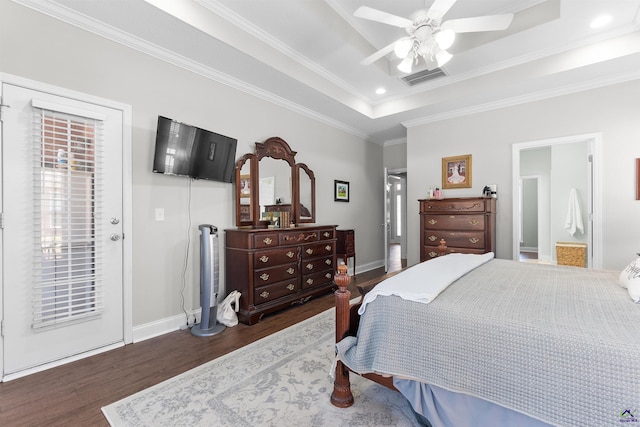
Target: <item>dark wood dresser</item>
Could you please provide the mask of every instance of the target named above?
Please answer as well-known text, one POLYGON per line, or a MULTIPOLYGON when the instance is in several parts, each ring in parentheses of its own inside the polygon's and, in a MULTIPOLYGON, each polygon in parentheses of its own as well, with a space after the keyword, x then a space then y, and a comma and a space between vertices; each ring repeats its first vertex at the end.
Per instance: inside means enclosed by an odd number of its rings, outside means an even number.
POLYGON ((338 258, 342 259, 345 264, 349 263, 348 262, 348 258, 353 257, 353 278, 357 277, 356 276, 356 263, 355 240, 355 231, 353 229, 349 229, 345 230, 337 230, 336 254, 338 258))
POLYGON ((336 226, 314 226, 279 229, 225 229, 225 289, 227 293, 237 289, 241 294, 238 317, 241 322, 251 325, 259 321, 263 315, 297 304, 303 303, 315 296, 330 291, 333 287, 333 277, 336 266, 336 226))
POLYGON ((480 254, 495 251, 496 231, 496 199, 489 197, 471 197, 467 198, 455 198, 420 200, 420 262, 439 256, 437 248, 441 239, 445 239, 449 252, 470 253, 480 254))

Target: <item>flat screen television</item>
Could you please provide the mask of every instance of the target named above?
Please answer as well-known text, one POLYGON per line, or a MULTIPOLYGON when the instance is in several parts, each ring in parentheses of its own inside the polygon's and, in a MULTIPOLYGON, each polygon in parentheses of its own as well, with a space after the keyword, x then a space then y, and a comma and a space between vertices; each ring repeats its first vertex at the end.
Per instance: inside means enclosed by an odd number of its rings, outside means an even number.
POLYGON ((161 116, 158 116, 158 120, 153 167, 153 172, 165 174, 231 183, 234 177, 237 140, 232 138, 161 116))

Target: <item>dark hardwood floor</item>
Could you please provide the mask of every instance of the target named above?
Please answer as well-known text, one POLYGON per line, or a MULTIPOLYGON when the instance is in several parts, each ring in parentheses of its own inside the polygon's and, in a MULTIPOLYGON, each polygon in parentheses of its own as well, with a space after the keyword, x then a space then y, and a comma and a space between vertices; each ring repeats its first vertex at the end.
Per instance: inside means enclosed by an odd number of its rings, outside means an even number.
MULTIPOLYGON (((0 426, 109 426, 100 408, 179 374, 317 314, 333 306, 334 298, 332 292, 304 304, 267 316, 254 326, 240 324, 214 337, 193 337, 189 330, 177 331, 117 349, 5 383, 0 383, 0 426)), ((353 297, 358 295, 355 285, 376 283, 384 278, 384 268, 358 273, 349 288, 353 297)), ((391 264, 390 272, 398 270, 401 265, 399 258, 391 264)))

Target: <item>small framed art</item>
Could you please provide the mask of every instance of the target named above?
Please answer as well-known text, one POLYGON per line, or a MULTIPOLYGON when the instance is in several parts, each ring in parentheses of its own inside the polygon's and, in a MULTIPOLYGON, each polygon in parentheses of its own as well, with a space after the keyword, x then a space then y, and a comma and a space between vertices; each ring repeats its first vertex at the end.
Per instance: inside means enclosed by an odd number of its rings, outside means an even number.
POLYGON ((349 186, 349 182, 337 180, 334 180, 334 201, 349 202, 349 193, 350 189, 349 186))
POLYGON ((442 189, 468 188, 472 188, 472 157, 471 153, 466 155, 449 157, 442 158, 442 189))

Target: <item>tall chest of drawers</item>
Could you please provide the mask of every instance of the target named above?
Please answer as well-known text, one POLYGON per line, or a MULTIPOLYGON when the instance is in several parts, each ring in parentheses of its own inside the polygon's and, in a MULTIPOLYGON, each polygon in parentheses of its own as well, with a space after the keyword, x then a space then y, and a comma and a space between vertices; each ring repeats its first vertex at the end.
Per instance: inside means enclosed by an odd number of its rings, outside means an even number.
POLYGON ((471 253, 480 254, 495 251, 496 231, 496 199, 489 197, 471 197, 467 198, 456 198, 420 200, 420 262, 438 256, 437 248, 441 239, 445 239, 448 247, 448 252, 471 253))
POLYGON ((314 296, 327 292, 333 288, 333 278, 336 262, 336 226, 315 226, 283 229, 233 229, 225 230, 225 287, 227 293, 237 289, 241 294, 238 317, 241 322, 251 325, 259 321, 263 315, 297 304, 302 304, 314 296))

